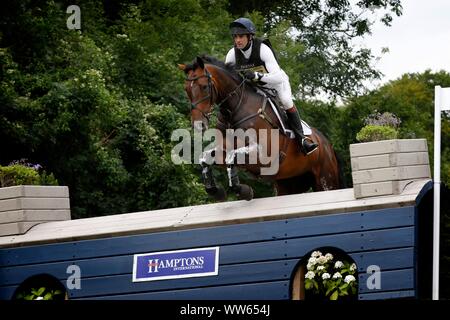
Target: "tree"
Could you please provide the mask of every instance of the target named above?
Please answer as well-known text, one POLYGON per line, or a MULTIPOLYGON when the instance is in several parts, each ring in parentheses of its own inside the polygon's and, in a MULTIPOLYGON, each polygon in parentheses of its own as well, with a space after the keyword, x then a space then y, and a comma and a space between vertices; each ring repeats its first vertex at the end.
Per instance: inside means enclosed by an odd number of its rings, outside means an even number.
MULTIPOLYGON (((356 134, 364 125, 364 119, 369 115, 378 112, 391 112, 401 119, 399 130, 399 138, 423 138, 427 139, 431 165, 433 163, 434 109, 434 87, 438 85, 445 87, 450 86, 450 73, 443 71, 434 73, 428 70, 422 73, 405 74, 400 78, 390 82, 375 90, 365 95, 350 99, 347 106, 343 108, 340 129, 340 136, 344 144, 356 143, 356 134)), ((450 116, 445 114, 442 121, 442 173, 442 181, 450 187, 450 116)))
POLYGON ((82 20, 82 30, 68 30, 66 26, 66 5, 61 1, 42 0, 34 2, 9 3, 2 7, 0 31, 0 148, 8 151, 0 153, 0 165, 6 165, 15 160, 25 158, 34 163, 41 163, 47 171, 54 174, 59 183, 70 187, 72 214, 74 218, 173 207, 207 202, 207 198, 194 166, 175 166, 170 159, 171 148, 170 133, 176 128, 189 128, 187 101, 182 90, 183 74, 177 68, 177 63, 192 59, 201 51, 206 52, 211 43, 222 44, 222 21, 228 18, 222 6, 211 7, 196 0, 181 2, 172 0, 150 1, 137 1, 112 8, 94 0, 83 1, 80 5, 82 20))
POLYGON ((287 34, 297 43, 297 56, 289 55, 289 50, 284 51, 282 47, 278 48, 281 56, 285 55, 294 60, 295 66, 295 74, 287 73, 292 77, 299 77, 297 85, 294 90, 299 97, 315 96, 320 93, 325 93, 331 96, 346 96, 358 93, 363 89, 362 80, 378 79, 381 74, 371 65, 373 56, 370 50, 353 46, 352 41, 359 37, 370 35, 371 26, 381 14, 380 21, 389 27, 394 16, 400 16, 402 12, 401 0, 360 0, 354 6, 347 0, 324 1, 320 0, 280 0, 276 1, 230 0, 229 11, 235 15, 244 15, 256 12, 260 13, 264 19, 260 25, 268 35, 272 35, 273 30, 283 24, 282 33, 287 34))

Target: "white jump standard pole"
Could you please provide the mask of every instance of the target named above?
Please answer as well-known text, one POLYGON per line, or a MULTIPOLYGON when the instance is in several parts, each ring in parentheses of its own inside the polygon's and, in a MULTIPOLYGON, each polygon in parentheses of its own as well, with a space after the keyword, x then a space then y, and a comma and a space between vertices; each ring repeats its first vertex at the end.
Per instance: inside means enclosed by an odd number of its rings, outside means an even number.
POLYGON ((434 185, 433 220, 433 274, 432 297, 433 300, 439 300, 439 270, 440 222, 440 168, 441 146, 441 90, 441 86, 435 86, 435 103, 434 126, 434 173, 433 177, 434 185))
POLYGON ((439 300, 439 279, 440 233, 440 186, 441 182, 440 177, 441 155, 441 111, 445 111, 450 110, 450 88, 442 88, 439 86, 435 86, 435 104, 434 127, 434 175, 433 179, 434 183, 434 202, 433 225, 433 275, 432 298, 434 300, 439 300))

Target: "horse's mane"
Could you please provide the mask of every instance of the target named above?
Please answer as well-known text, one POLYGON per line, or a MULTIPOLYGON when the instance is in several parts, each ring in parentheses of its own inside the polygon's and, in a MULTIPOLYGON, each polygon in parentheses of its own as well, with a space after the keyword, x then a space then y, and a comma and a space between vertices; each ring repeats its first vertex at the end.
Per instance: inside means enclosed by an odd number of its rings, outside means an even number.
MULTIPOLYGON (((210 64, 220 68, 229 73, 230 76, 234 79, 238 81, 242 81, 242 78, 232 64, 226 64, 222 61, 214 57, 204 54, 199 56, 206 64, 210 64)), ((192 63, 187 65, 185 71, 186 73, 191 70, 195 70, 198 66, 197 59, 195 59, 192 63)))

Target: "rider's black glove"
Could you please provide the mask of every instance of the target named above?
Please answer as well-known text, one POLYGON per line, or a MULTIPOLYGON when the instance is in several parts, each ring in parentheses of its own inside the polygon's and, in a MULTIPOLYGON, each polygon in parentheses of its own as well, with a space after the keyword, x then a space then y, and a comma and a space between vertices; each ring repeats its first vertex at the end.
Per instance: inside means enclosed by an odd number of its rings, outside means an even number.
POLYGON ((248 70, 245 70, 243 73, 244 78, 251 81, 256 82, 260 81, 263 75, 260 73, 248 70))

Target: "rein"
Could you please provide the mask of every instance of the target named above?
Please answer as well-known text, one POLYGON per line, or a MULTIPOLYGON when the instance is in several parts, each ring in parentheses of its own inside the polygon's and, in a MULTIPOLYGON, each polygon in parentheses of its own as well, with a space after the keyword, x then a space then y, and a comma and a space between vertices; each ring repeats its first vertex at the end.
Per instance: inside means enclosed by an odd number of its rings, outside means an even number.
MULTIPOLYGON (((216 105, 219 109, 231 96, 235 95, 238 90, 242 88, 245 83, 245 79, 231 92, 221 101, 218 103, 213 103, 213 92, 215 92, 215 96, 218 97, 218 91, 214 84, 212 80, 212 76, 211 75, 205 67, 205 74, 195 77, 191 78, 187 77, 185 80, 189 82, 192 82, 205 77, 208 78, 208 95, 207 95, 195 102, 191 102, 191 111, 196 109, 202 113, 205 118, 209 119, 214 110, 214 108, 216 105), (211 110, 207 113, 204 112, 197 107, 200 103, 208 99, 210 100, 211 110)), ((243 91, 241 90, 239 101, 234 111, 238 110, 242 103, 243 95, 243 91)))
POLYGON ((205 67, 205 74, 195 77, 191 78, 187 77, 185 81, 192 82, 191 85, 192 87, 193 82, 205 77, 208 79, 208 95, 207 95, 199 100, 191 103, 191 111, 195 109, 196 109, 201 112, 203 116, 207 118, 209 120, 210 116, 212 113, 214 108, 213 101, 213 91, 212 93, 213 87, 217 97, 217 92, 216 88, 212 84, 212 79, 211 75, 205 67), (206 113, 196 107, 199 105, 199 104, 208 99, 210 99, 210 104, 212 107, 210 111, 211 112, 206 113))
MULTIPOLYGON (((278 126, 271 121, 269 116, 265 113, 265 108, 267 100, 265 98, 263 102, 263 107, 259 109, 256 113, 243 117, 245 118, 240 119, 233 123, 230 122, 234 115, 241 107, 244 94, 243 88, 246 82, 246 78, 242 80, 238 86, 232 91, 222 100, 218 103, 214 103, 214 94, 217 99, 219 94, 217 89, 214 84, 211 73, 205 68, 205 73, 202 75, 190 78, 188 76, 185 80, 192 83, 197 80, 206 77, 208 80, 207 89, 209 94, 196 101, 191 103, 191 111, 195 109, 201 112, 204 117, 209 121, 210 117, 214 110, 215 105, 219 108, 229 99, 234 95, 238 95, 239 99, 238 103, 233 111, 229 110, 229 116, 230 120, 227 120, 229 127, 233 128, 237 127, 243 123, 255 117, 259 116, 264 119, 274 128, 278 128, 278 126), (206 113, 198 108, 198 105, 204 101, 209 100, 211 107, 210 111, 206 113), (241 93, 237 93, 239 89, 241 93)), ((225 124, 218 120, 222 127, 226 128, 225 124)), ((224 114, 222 110, 220 111, 224 114)))

